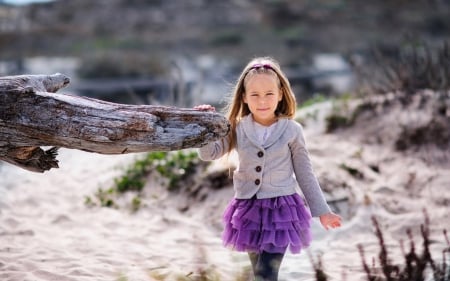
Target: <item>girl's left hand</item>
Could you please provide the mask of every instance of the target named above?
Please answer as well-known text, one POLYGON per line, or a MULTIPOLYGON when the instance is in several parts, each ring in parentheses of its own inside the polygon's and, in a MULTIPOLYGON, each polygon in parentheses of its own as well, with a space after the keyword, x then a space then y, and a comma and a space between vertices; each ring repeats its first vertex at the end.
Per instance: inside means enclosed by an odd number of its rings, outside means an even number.
POLYGON ((329 230, 331 228, 337 228, 341 226, 341 217, 338 215, 331 212, 322 215, 319 217, 322 225, 326 230, 329 230))

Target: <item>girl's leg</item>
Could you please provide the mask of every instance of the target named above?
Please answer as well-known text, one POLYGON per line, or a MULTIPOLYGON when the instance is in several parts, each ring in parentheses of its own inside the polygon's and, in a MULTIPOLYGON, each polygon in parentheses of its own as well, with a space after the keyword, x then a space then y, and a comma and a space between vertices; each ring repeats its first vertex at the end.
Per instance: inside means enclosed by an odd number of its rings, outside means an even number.
MULTIPOLYGON (((254 267, 255 279, 257 281, 278 281, 278 274, 281 263, 285 253, 277 253, 261 252, 254 267)), ((253 265, 253 260, 252 263, 253 265)))
POLYGON ((248 252, 249 257, 252 265, 252 269, 255 276, 256 274, 256 266, 258 262, 259 258, 259 254, 255 252, 248 252))

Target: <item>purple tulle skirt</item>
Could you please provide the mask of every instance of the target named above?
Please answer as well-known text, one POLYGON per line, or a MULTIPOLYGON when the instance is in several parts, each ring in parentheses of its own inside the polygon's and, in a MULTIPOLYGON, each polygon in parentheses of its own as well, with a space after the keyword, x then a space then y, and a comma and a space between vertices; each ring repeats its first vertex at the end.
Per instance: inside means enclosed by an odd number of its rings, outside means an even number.
POLYGON ((299 193, 275 198, 259 199, 254 198, 248 199, 233 199, 228 205, 223 215, 224 225, 224 231, 222 237, 224 245, 238 251, 255 252, 259 253, 263 251, 273 253, 284 253, 288 249, 293 253, 298 253, 304 248, 308 247, 311 241, 310 223, 311 219, 311 215, 299 193))

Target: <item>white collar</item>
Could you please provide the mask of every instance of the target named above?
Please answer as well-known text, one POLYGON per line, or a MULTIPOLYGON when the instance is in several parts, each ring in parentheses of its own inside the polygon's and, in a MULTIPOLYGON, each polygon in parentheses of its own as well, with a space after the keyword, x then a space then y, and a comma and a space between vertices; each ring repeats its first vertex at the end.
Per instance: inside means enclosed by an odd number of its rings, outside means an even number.
MULTIPOLYGON (((271 125, 271 129, 272 131, 267 140, 265 141, 264 148, 271 146, 282 134, 287 127, 289 119, 285 118, 279 118, 278 121, 271 125)), ((259 143, 258 139, 253 123, 253 117, 251 113, 241 119, 240 123, 242 123, 243 129, 244 132, 251 142, 259 147, 262 147, 259 143)))

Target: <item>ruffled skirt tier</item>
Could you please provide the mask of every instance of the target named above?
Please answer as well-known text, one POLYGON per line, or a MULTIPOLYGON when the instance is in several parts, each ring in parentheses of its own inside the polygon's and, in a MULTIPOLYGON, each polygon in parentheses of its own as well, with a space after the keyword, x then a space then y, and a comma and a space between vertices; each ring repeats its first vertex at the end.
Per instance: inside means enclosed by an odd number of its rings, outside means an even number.
POLYGON ((263 251, 273 253, 284 253, 288 249, 293 253, 298 253, 304 248, 308 247, 311 241, 311 234, 310 227, 311 215, 299 193, 275 198, 259 199, 254 198, 248 199, 232 199, 228 205, 223 215, 224 227, 224 231, 222 237, 224 245, 238 251, 255 252, 259 253, 263 251))

